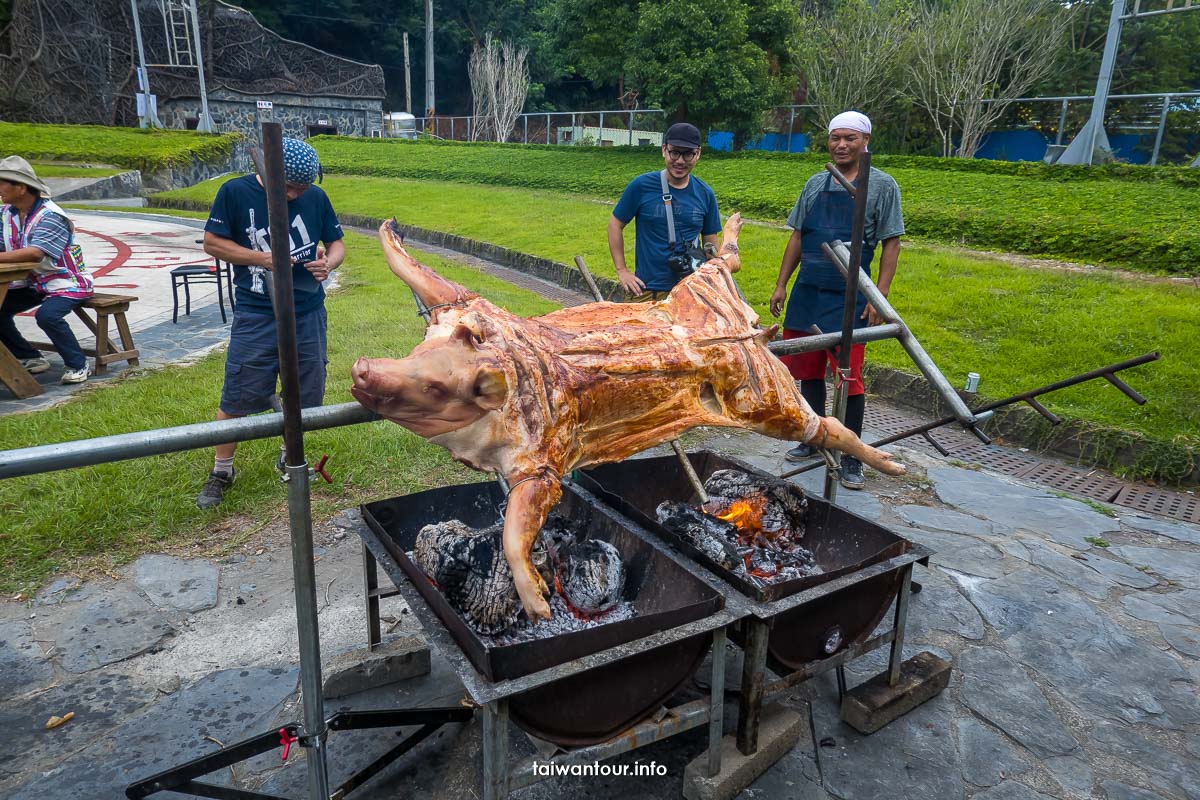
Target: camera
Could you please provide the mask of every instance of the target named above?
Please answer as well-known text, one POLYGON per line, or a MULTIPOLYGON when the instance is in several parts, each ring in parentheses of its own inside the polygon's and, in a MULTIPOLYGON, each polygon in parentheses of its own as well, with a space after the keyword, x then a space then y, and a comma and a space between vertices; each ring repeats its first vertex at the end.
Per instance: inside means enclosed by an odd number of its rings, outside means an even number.
POLYGON ((699 248, 682 244, 678 244, 675 251, 670 254, 666 260, 667 265, 677 277, 681 279, 690 274, 707 260, 706 253, 699 248))

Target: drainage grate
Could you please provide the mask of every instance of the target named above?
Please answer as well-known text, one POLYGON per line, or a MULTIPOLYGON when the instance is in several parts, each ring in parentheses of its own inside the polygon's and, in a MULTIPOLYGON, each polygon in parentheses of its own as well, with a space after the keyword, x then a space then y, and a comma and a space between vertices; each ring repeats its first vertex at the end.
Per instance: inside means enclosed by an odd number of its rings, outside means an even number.
POLYGON ((1087 471, 1049 462, 1036 462, 1032 468, 1016 473, 1016 477, 1036 482, 1086 497, 1108 503, 1112 503, 1120 492, 1128 486, 1122 481, 1098 470, 1087 471))
POLYGON ((1200 500, 1193 496, 1141 485, 1126 485, 1119 492, 1113 502, 1133 509, 1196 523, 1200 523, 1200 500))
POLYGON ((989 445, 976 441, 971 444, 950 448, 950 457, 964 461, 976 463, 1002 473, 1014 476, 1030 470, 1040 465, 1037 460, 1018 451, 996 445, 989 445))

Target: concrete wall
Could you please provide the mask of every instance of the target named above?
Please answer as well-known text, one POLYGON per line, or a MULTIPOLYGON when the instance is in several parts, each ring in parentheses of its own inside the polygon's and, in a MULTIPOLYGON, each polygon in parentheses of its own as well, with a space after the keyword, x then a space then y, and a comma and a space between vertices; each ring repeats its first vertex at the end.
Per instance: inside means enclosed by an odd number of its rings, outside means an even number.
MULTIPOLYGON (((264 122, 282 123, 284 135, 303 139, 309 137, 309 125, 327 124, 335 126, 339 135, 378 136, 382 128, 382 100, 371 98, 312 97, 282 94, 251 96, 219 89, 209 95, 208 103, 215 130, 222 132, 234 130, 244 133, 253 141, 257 141, 259 126, 264 122), (268 109, 258 109, 258 101, 270 101, 274 107, 268 109)), ((171 100, 158 106, 160 117, 167 128, 186 128, 188 118, 197 118, 200 110, 199 97, 171 100)))

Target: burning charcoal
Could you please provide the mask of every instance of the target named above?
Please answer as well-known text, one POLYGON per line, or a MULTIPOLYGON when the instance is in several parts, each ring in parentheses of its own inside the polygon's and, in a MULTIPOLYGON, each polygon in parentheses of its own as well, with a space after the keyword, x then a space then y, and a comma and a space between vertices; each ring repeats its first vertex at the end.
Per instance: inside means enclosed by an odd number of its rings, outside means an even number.
POLYGON ((526 617, 520 617, 515 625, 495 635, 486 635, 481 637, 487 646, 492 648, 512 645, 540 639, 545 639, 630 619, 637 615, 632 601, 621 601, 609 610, 596 615, 583 616, 572 612, 560 594, 551 596, 549 603, 551 611, 551 619, 534 623, 526 617))
POLYGON ((773 578, 780 572, 780 565, 774 556, 773 552, 764 548, 755 547, 749 557, 747 567, 751 575, 762 578, 773 578))
POLYGON ((415 561, 436 584, 447 601, 480 633, 497 633, 512 625, 521 613, 521 607, 501 543, 502 526, 495 525, 483 530, 475 530, 456 519, 423 527, 417 535, 414 550, 415 561))
POLYGON ((801 489, 785 482, 765 479, 739 470, 727 469, 714 472, 705 483, 705 489, 711 499, 705 508, 709 513, 725 518, 736 503, 750 506, 755 517, 751 527, 759 529, 771 540, 783 536, 792 541, 797 541, 804 536, 808 502, 801 489))
POLYGON ((737 528, 730 523, 716 518, 693 506, 683 503, 665 501, 656 508, 656 515, 659 522, 670 531, 691 544, 719 565, 733 571, 744 570, 744 562, 737 549, 737 528))
POLYGON ((591 615, 607 611, 620 601, 624 585, 625 571, 619 550, 608 542, 595 539, 590 539, 562 551, 564 566, 561 572, 561 588, 564 596, 577 611, 591 615))

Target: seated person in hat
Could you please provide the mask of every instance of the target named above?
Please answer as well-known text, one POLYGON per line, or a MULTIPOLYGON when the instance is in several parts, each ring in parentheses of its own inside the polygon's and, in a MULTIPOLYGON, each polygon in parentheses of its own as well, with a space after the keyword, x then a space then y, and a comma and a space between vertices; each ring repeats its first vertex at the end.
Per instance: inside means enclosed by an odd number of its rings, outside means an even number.
POLYGON ((74 237, 74 227, 63 210, 51 201, 49 188, 38 179, 29 163, 18 155, 0 159, 0 251, 0 263, 33 262, 37 264, 28 281, 12 283, 0 309, 0 340, 31 374, 48 371, 51 364, 18 332, 14 316, 37 306, 36 323, 49 338, 66 365, 60 381, 65 384, 83 383, 90 376, 87 359, 66 319, 73 309, 93 295, 93 282, 74 237))
POLYGON ((662 148, 665 169, 641 174, 627 185, 610 218, 607 231, 610 253, 620 282, 629 297, 647 294, 651 300, 661 299, 696 265, 707 260, 699 241, 717 247, 721 225, 715 193, 707 184, 691 174, 699 159, 701 150, 699 129, 688 123, 676 123, 668 129, 662 148), (633 219, 637 220, 635 246, 635 271, 631 274, 626 265, 623 230, 633 219), (668 226, 668 213, 672 224, 668 226))
MULTIPOLYGON (((207 253, 233 265, 236 302, 217 420, 231 419, 270 410, 280 369, 273 302, 272 259, 266 192, 262 177, 252 174, 228 180, 219 188, 205 227, 204 248, 207 253)), ((322 406, 326 380, 326 313, 322 283, 345 259, 342 229, 327 195, 315 184, 321 175, 318 153, 304 141, 284 137, 283 153, 299 366, 300 400, 303 408, 322 406)), ((202 510, 218 506, 233 483, 236 442, 216 446, 214 466, 196 501, 202 510)))

